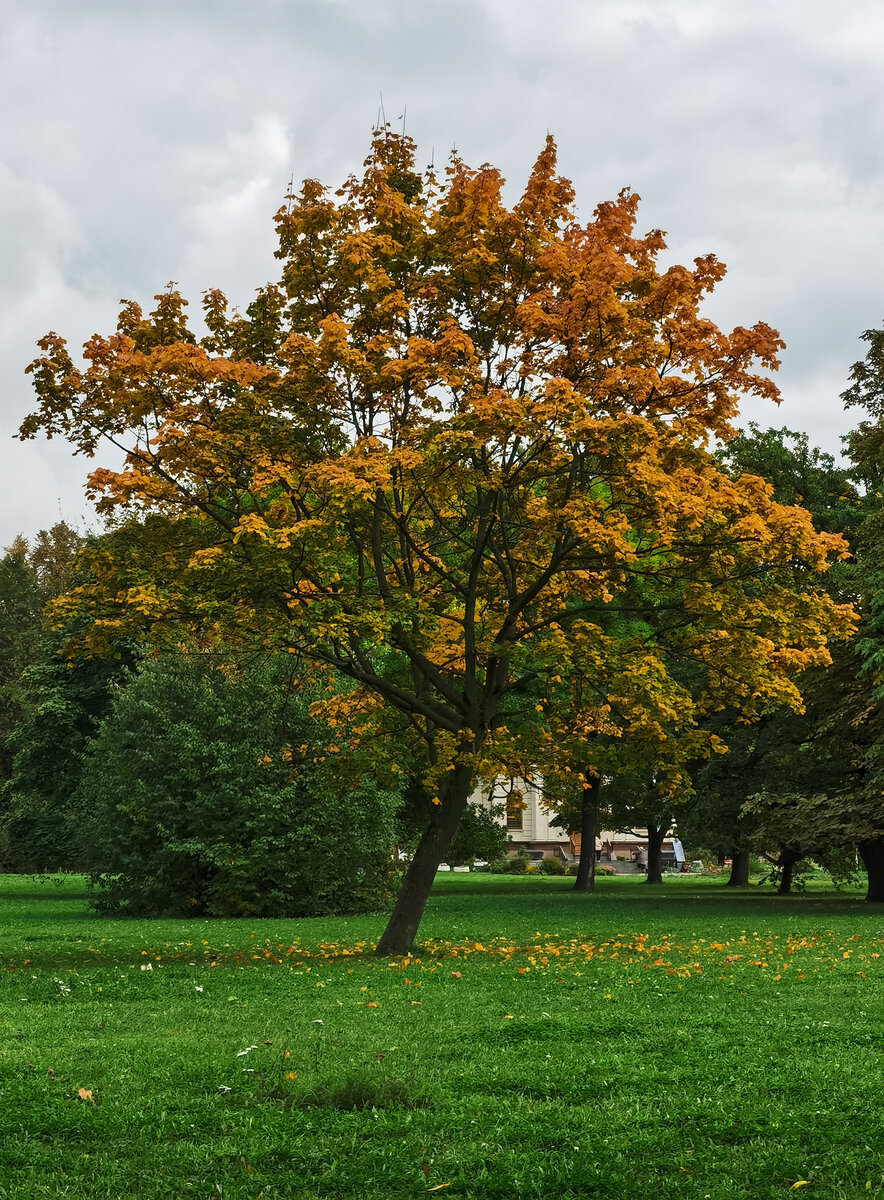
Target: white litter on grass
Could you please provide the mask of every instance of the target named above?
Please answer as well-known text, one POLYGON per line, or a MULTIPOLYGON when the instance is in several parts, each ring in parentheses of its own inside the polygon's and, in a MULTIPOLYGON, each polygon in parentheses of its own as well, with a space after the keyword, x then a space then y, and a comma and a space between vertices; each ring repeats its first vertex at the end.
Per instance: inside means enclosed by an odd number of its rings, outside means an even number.
POLYGON ((237 1053, 237 1057, 245 1056, 253 1050, 257 1049, 257 1045, 252 1045, 241 1051, 237 1053))

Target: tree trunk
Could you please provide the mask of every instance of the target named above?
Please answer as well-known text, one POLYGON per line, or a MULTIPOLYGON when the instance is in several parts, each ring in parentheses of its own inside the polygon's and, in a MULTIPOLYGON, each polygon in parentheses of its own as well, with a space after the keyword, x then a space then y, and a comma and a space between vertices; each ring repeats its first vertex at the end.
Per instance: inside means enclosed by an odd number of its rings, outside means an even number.
POLYGON ((781 848, 779 862, 781 872, 780 880, 777 890, 778 894, 783 895, 790 894, 795 867, 800 860, 800 855, 781 848))
POLYGON ((662 869, 662 847, 667 828, 666 823, 658 826, 648 825, 648 854, 646 883, 651 884, 663 884, 662 869))
POLYGON ((440 804, 431 806, 430 822, 421 839, 407 870, 387 925, 378 943, 376 955, 406 955, 412 948, 437 870, 457 832, 460 820, 469 798, 473 780, 471 771, 465 767, 457 767, 447 773, 439 791, 440 804))
POLYGON ((726 886, 737 887, 744 887, 749 885, 749 850, 738 850, 733 853, 732 858, 732 862, 731 873, 726 886))
POLYGON ((595 846, 598 805, 599 777, 589 777, 584 786, 581 799, 581 844, 580 857, 574 890, 588 892, 594 890, 595 880, 595 846))
POLYGON ((858 849, 867 873, 868 887, 865 899, 869 902, 884 903, 884 837, 858 843, 858 849))

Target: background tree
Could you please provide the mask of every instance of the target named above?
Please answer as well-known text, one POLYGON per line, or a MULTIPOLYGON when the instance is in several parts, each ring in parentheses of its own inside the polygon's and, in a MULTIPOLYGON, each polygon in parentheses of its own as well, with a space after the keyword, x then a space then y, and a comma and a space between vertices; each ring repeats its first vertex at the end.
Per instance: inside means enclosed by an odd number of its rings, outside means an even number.
POLYGON ((732 795, 731 816, 737 811, 744 838, 768 847, 779 844, 784 867, 803 851, 826 862, 837 848, 859 849, 868 877, 868 900, 884 900, 884 812, 880 800, 884 776, 879 749, 882 737, 882 612, 884 608, 884 526, 880 487, 884 474, 882 418, 884 332, 870 330, 861 335, 870 344, 866 358, 852 367, 850 387, 841 395, 847 406, 865 409, 866 417, 845 439, 852 464, 837 468, 830 456, 809 450, 806 438, 785 430, 751 431, 751 435, 728 445, 725 452, 732 467, 758 471, 775 484, 778 499, 801 497, 811 510, 818 527, 845 533, 854 556, 831 573, 828 583, 835 596, 858 598, 861 622, 854 640, 838 649, 831 667, 810 672, 803 686, 806 713, 800 718, 774 711, 767 716, 766 749, 753 771, 743 772, 732 795))
MULTIPOLYGON (((60 664, 56 656, 61 644, 50 632, 44 619, 44 606, 71 585, 74 559, 82 539, 66 522, 59 522, 49 530, 42 530, 30 541, 20 534, 0 561, 0 863, 18 869, 66 864, 63 847, 64 837, 58 838, 55 820, 42 816, 33 822, 20 810, 13 811, 17 752, 29 737, 23 728, 35 713, 33 672, 39 664, 60 664)), ((61 764, 57 746, 50 738, 43 749, 56 768, 61 764)))
MULTIPOLYGON (((823 667, 810 671, 801 684, 802 706, 810 704, 812 712, 806 715, 786 705, 767 705, 753 726, 746 725, 739 707, 728 703, 710 717, 710 727, 728 747, 728 754, 697 763, 694 772, 695 796, 678 822, 682 837, 690 844, 733 858, 730 884, 747 885, 750 851, 776 855, 782 864, 781 886, 788 887, 791 867, 803 856, 798 852, 805 843, 797 826, 793 827, 785 844, 775 840, 785 826, 779 816, 771 824, 761 820, 762 806, 749 800, 763 792, 779 809, 778 795, 795 794, 803 787, 818 790, 822 767, 812 747, 816 717, 822 710, 817 699, 829 688, 838 689, 839 672, 823 667)), ((817 529, 841 534, 855 550, 857 533, 867 513, 863 484, 853 467, 836 465, 833 457, 810 445, 807 435, 784 428, 763 430, 752 423, 717 452, 721 463, 736 478, 748 472, 768 482, 778 503, 802 504, 809 512, 817 529)), ((835 600, 843 601, 856 596, 855 566, 852 560, 836 564, 823 583, 835 600)), ((792 581, 798 592, 809 583, 818 587, 799 566, 792 581)))
POLYGON ((42 600, 35 572, 28 561, 28 546, 24 538, 17 538, 0 560, 0 771, 4 780, 9 776, 12 758, 9 736, 21 718, 21 676, 26 667, 35 660, 41 632, 40 623, 42 600))
MULTIPOLYGON (((170 289, 149 317, 128 302, 112 335, 92 337, 78 368, 60 337, 48 334, 32 370, 40 408, 22 427, 22 436, 62 434, 88 455, 106 438, 126 455, 122 470, 94 469, 89 485, 102 511, 131 515, 130 535, 107 545, 93 585, 74 596, 68 606, 91 613, 95 641, 131 622, 193 627, 235 645, 290 649, 358 685, 342 702, 332 686, 330 709, 362 704, 366 730, 380 705, 403 714, 434 806, 378 948, 382 954, 410 949, 437 867, 454 837, 477 774, 491 775, 506 758, 527 762, 537 739, 529 732, 521 749, 503 718, 512 699, 556 675, 564 658, 571 673, 607 681, 618 673, 623 640, 604 625, 607 607, 639 578, 649 582, 647 603, 683 616, 682 650, 712 677, 731 676, 751 706, 796 695, 792 675, 826 658, 825 640, 849 627, 850 612, 810 589, 797 598, 785 583, 796 562, 816 573, 841 543, 814 531, 805 512, 776 504, 760 480, 727 478, 704 447, 711 438, 728 438, 739 392, 776 398, 768 373, 782 342, 764 323, 723 333, 701 313, 702 300, 724 273, 714 255, 660 271, 661 233, 635 234, 637 196, 625 191, 582 225, 573 219, 571 185, 556 173, 555 145, 548 139, 519 201, 507 208, 498 171, 451 160, 444 180, 415 171, 411 139, 379 129, 363 172, 334 194, 310 180, 277 216, 282 277, 240 317, 216 291, 205 296, 206 338, 190 332, 182 299, 170 289), (132 528, 154 513, 152 551, 132 528)), ((652 636, 627 669, 661 678, 656 702, 691 709, 691 697, 665 685, 667 665, 652 636)), ((609 702, 602 687, 581 718, 585 730, 606 722, 609 702)))
POLYGON ((25 872, 82 868, 84 864, 81 832, 84 818, 81 779, 86 753, 111 702, 111 687, 137 659, 138 647, 119 641, 108 654, 68 658, 63 649, 74 631, 69 624, 66 630, 44 634, 36 660, 24 671, 21 682, 22 703, 19 718, 7 741, 12 755, 9 776, 2 789, 5 869, 25 872))
POLYGON ((809 511, 816 529, 839 534, 850 541, 866 515, 863 502, 865 489, 854 467, 836 464, 834 456, 811 445, 807 434, 784 427, 763 429, 756 423, 750 423, 717 451, 717 458, 735 478, 745 473, 759 476, 772 486, 775 499, 782 504, 799 505, 809 511))

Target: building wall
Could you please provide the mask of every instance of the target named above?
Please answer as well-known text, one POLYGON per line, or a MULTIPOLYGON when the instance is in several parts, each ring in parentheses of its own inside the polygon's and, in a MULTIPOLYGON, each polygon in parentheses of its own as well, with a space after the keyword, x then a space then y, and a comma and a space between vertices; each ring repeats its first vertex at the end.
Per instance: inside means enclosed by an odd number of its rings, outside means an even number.
MULTIPOLYGON (((567 831, 552 823, 552 815, 542 804, 540 790, 534 782, 519 779, 512 782, 503 781, 495 785, 492 796, 489 788, 477 789, 471 798, 474 803, 486 805, 505 805, 513 790, 522 792, 522 829, 508 829, 509 841, 516 845, 532 845, 537 842, 559 845, 567 850, 569 840, 567 831)), ((502 825, 506 823, 505 813, 501 812, 499 819, 502 825)))
MULTIPOLYGON (((542 803, 542 793, 534 782, 519 779, 512 781, 502 781, 494 786, 493 792, 487 787, 475 790, 470 800, 477 804, 490 805, 505 805, 508 798, 514 790, 522 792, 522 829, 508 829, 508 840, 514 846, 528 846, 541 848, 551 851, 558 847, 570 858, 572 851, 572 841, 567 830, 552 823, 551 815, 542 803)), ((632 832, 601 830, 596 838, 596 849, 601 850, 604 843, 611 842, 616 856, 629 861, 635 848, 642 845, 647 852, 647 831, 639 829, 632 832)), ((670 835, 663 843, 663 854, 672 853, 672 839, 670 835)), ((507 822, 503 810, 498 818, 503 825, 507 822)))

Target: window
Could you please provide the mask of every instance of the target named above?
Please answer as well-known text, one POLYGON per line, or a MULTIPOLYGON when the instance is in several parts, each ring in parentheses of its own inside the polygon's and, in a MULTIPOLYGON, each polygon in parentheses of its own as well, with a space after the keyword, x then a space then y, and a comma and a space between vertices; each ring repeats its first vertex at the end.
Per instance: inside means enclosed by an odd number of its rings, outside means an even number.
POLYGON ((508 799, 506 808, 507 818, 507 830, 521 831, 523 828, 523 815, 525 806, 522 800, 516 796, 512 796, 508 799))

